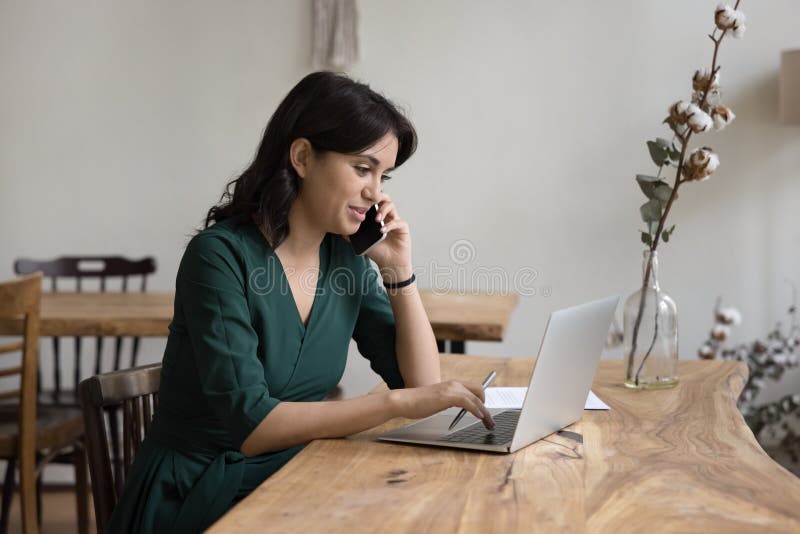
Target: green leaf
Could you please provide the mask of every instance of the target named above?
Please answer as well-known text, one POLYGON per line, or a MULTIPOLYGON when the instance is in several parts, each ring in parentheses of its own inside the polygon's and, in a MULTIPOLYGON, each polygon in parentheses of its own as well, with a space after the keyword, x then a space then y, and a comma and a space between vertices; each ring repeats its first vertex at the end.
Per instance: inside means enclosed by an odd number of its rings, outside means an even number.
POLYGON ((650 234, 654 236, 656 233, 658 228, 659 222, 660 221, 653 221, 649 223, 649 226, 650 234))
POLYGON ((668 154, 666 149, 660 146, 657 142, 653 141, 647 141, 647 144, 651 158, 657 166, 663 166, 668 160, 668 154))
POLYGON ((680 160, 680 154, 681 154, 680 150, 674 150, 670 149, 668 152, 668 155, 670 159, 671 164, 676 167, 677 167, 678 164, 680 160))
POLYGON ((662 206, 660 201, 655 198, 651 199, 640 207, 640 213, 642 218, 644 222, 649 223, 653 221, 657 221, 660 219, 662 206))
POLYGON ((645 196, 649 199, 651 199, 654 197, 656 188, 660 184, 666 184, 657 177, 645 175, 636 175, 637 182, 645 196))
POLYGON ((665 184, 661 185, 657 185, 654 189, 653 193, 653 197, 658 199, 664 203, 668 201, 672 193, 672 188, 665 184))
POLYGON ((652 241, 651 236, 649 233, 642 231, 640 232, 641 236, 641 242, 647 245, 650 246, 652 245, 652 241))
POLYGON ((672 145, 671 141, 667 140, 663 138, 657 138, 656 140, 656 144, 660 147, 666 150, 668 150, 671 146, 672 145))
POLYGON ((664 242, 668 242, 672 235, 675 228, 675 227, 674 223, 669 229, 664 229, 662 232, 662 238, 664 242))
POLYGON ((641 189, 645 196, 649 199, 653 198, 655 196, 656 184, 652 182, 642 182, 638 182, 641 189))

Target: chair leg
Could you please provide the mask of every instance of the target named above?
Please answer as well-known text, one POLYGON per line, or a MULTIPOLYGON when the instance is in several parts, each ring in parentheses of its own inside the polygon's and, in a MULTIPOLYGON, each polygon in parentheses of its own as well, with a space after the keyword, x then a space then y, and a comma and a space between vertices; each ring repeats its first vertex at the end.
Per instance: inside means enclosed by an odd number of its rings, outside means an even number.
POLYGON ((42 523, 42 477, 43 469, 37 478, 36 483, 36 492, 37 514, 37 523, 41 531, 42 523))
POLYGON ((77 516, 78 518, 78 530, 79 534, 89 534, 89 510, 88 487, 88 465, 85 447, 81 446, 76 446, 74 454, 74 462, 76 482, 75 491, 76 489, 77 516))
POLYGON ((32 451, 22 451, 22 454, 29 454, 29 458, 23 457, 19 458, 19 487, 20 507, 22 519, 22 532, 27 533, 39 532, 38 523, 39 513, 37 503, 37 488, 39 481, 35 472, 36 458, 32 451))
POLYGON ((6 473, 3 488, 0 521, 0 534, 6 534, 8 530, 9 514, 15 486, 16 458, 11 458, 7 460, 6 473))
POLYGON ((42 528, 42 476, 40 473, 36 480, 36 524, 39 525, 39 530, 43 529, 42 528))

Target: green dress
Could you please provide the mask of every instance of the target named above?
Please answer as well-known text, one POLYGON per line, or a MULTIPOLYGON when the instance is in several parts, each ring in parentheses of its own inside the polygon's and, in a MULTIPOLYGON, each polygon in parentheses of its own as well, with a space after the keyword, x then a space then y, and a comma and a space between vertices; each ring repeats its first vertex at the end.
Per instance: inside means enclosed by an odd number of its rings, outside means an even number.
POLYGON ((356 256, 343 237, 328 233, 321 244, 318 283, 307 327, 302 323, 281 262, 255 224, 238 217, 222 221, 195 235, 186 247, 177 275, 174 315, 162 364, 159 401, 152 426, 135 459, 110 523, 110 532, 198 532, 206 528, 300 451, 303 445, 247 458, 238 451, 246 438, 280 401, 319 401, 338 384, 344 370, 351 336, 376 373, 392 388, 403 388, 395 351, 395 321, 388 297, 367 257, 356 256))

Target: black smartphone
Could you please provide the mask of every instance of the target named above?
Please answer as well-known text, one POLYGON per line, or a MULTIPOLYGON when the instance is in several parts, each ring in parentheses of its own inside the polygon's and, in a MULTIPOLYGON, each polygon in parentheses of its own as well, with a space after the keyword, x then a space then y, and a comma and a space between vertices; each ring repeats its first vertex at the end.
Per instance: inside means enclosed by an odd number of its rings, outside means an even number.
POLYGON ((351 245, 357 255, 363 255, 376 244, 384 239, 387 235, 380 231, 384 225, 383 221, 375 221, 378 210, 378 204, 374 204, 366 213, 364 221, 362 221, 358 230, 349 236, 351 245))

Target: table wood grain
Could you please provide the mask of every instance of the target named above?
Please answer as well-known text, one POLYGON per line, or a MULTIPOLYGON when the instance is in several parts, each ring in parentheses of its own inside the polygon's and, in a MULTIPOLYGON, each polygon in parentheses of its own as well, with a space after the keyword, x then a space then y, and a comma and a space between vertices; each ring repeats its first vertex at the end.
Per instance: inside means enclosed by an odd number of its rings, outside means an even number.
MULTIPOLYGON (((168 327, 172 319, 174 294, 170 292, 122 293, 88 293, 61 292, 43 294, 41 312, 41 336, 144 336, 163 337, 168 335, 168 327)), ((448 294, 436 294, 427 290, 421 290, 422 299, 437 339, 501 341, 517 300, 517 295, 472 294, 468 295, 448 294)), ((2 320, 0 324, 0 335, 11 334, 20 331, 21 321, 2 320)))
MULTIPOLYGON (((800 532, 800 480, 770 459, 759 446, 734 404, 746 380, 747 370, 743 363, 720 361, 680 361, 680 383, 674 390, 636 391, 622 386, 623 369, 620 361, 602 361, 594 380, 593 389, 611 407, 611 411, 586 411, 581 421, 565 429, 571 432, 551 435, 511 455, 375 442, 377 434, 409 422, 400 418, 351 438, 316 440, 213 525, 211 533, 272 532, 481 532, 800 532)), ((480 381, 491 368, 499 372, 494 386, 526 386, 534 360, 442 355, 443 377, 480 381)))

